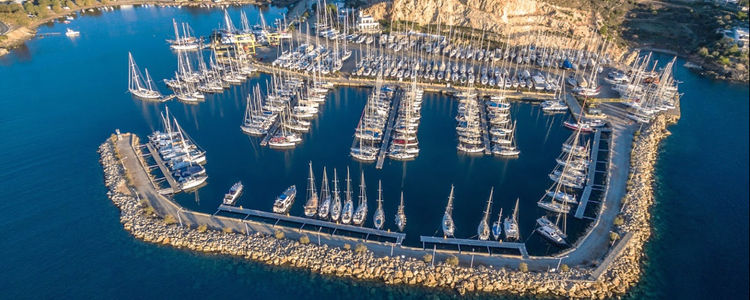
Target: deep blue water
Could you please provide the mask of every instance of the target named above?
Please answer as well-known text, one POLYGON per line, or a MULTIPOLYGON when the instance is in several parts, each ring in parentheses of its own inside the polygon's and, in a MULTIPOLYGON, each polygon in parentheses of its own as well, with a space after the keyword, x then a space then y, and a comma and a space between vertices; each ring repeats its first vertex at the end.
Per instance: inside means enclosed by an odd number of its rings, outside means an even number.
MULTIPOLYGON (((141 67, 147 67, 155 79, 170 77, 177 62, 164 41, 171 36, 171 18, 189 22, 199 35, 205 35, 221 21, 220 10, 160 8, 138 8, 82 17, 67 26, 81 31, 81 37, 72 40, 60 35, 34 40, 0 59, 0 226, 4 231, 0 243, 3 271, 0 275, 0 288, 8 298, 56 297, 79 298, 90 296, 128 298, 163 297, 270 297, 341 298, 354 295, 423 297, 437 292, 336 279, 303 271, 264 266, 228 257, 204 255, 142 243, 129 236, 118 222, 118 211, 106 197, 96 147, 117 128, 144 136, 158 127, 158 114, 165 105, 139 103, 126 94, 126 54, 130 50, 141 67)), ((351 161, 347 156, 352 134, 369 89, 343 88, 334 90, 303 144, 293 151, 281 152, 259 147, 256 140, 242 135, 239 129, 245 97, 256 82, 264 86, 268 76, 261 75, 246 84, 212 97, 198 107, 172 102, 167 104, 189 134, 208 152, 209 184, 199 191, 198 202, 193 194, 177 196, 182 204, 192 209, 213 212, 223 194, 234 181, 242 180, 248 189, 238 203, 246 207, 268 210, 272 198, 290 184, 305 188, 306 163, 312 159, 319 182, 323 165, 338 169, 340 181, 348 165, 355 177, 364 169, 371 207, 374 211, 377 181, 382 178, 387 219, 392 219, 401 189, 405 194, 407 219, 407 244, 415 244, 419 235, 436 234, 451 182, 456 185, 457 236, 473 237, 491 185, 495 187, 493 215, 502 207, 509 213, 516 198, 521 198, 521 235, 528 235, 539 212, 534 203, 548 183, 545 179, 561 142, 570 134, 559 126, 565 116, 545 117, 532 104, 514 103, 513 115, 518 121, 518 144, 523 154, 516 160, 460 156, 455 153, 455 102, 440 94, 425 94, 419 137, 422 151, 417 160, 406 163, 387 162, 383 171, 351 161)), ((633 297, 698 298, 717 296, 747 299, 748 169, 748 87, 701 79, 680 67, 675 71, 685 95, 682 102, 683 118, 666 141, 657 169, 657 204, 654 211, 655 233, 649 245, 645 279, 632 292, 633 297)), ((527 242, 535 253, 554 251, 533 235, 527 242)), ((280 16, 284 9, 268 8, 263 11, 267 20, 280 16)), ((56 23, 40 32, 62 32, 66 25, 56 23)), ((257 19, 258 9, 246 7, 251 24, 257 19)), ((570 221, 569 230, 575 232, 585 225, 570 221)), ((291 213, 302 214, 299 203, 291 213)), ((238 21, 238 9, 229 10, 238 21)))

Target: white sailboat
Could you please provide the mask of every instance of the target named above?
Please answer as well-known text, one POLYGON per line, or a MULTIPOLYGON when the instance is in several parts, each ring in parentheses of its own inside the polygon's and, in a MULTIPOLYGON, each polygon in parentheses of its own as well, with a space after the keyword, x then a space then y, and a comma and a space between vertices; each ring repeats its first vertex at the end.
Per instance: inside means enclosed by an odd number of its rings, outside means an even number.
POLYGON ((488 224, 489 213, 491 209, 492 199, 494 191, 494 186, 491 190, 486 209, 480 222, 478 228, 478 238, 481 240, 487 240, 490 235, 490 228, 488 224))
POLYGON ((454 194, 454 187, 452 184, 450 193, 448 199, 448 201, 442 221, 442 228, 444 236, 448 237, 452 237, 455 231, 455 226, 452 217, 453 202, 454 194))
POLYGON ((385 216, 382 205, 382 184, 380 180, 379 179, 378 192, 378 197, 377 201, 378 203, 378 207, 375 212, 373 219, 373 221, 375 228, 380 230, 383 227, 385 220, 384 221, 385 216))
POLYGON ((351 184, 349 168, 347 167, 346 187, 345 196, 345 200, 342 213, 341 220, 343 224, 348 224, 351 222, 353 215, 353 209, 354 204, 351 195, 351 184))
POLYGON ((331 201, 331 195, 329 189, 328 181, 327 176, 326 168, 324 165, 323 172, 321 191, 320 197, 321 201, 320 206, 318 210, 318 216, 322 219, 327 219, 330 211, 331 201))
POLYGON ((354 214, 352 219, 352 223, 359 226, 363 225, 366 219, 367 213, 367 204, 366 187, 363 170, 361 173, 360 190, 359 201, 358 206, 354 214))
POLYGON ((129 74, 128 89, 130 93, 139 98, 147 100, 156 100, 162 97, 161 93, 156 89, 155 85, 150 77, 147 68, 145 71, 145 79, 141 74, 130 52, 128 53, 129 61, 129 74))
POLYGON ((316 214, 318 206, 318 196, 315 189, 315 183, 313 171, 311 162, 309 162, 309 173, 307 193, 307 199, 306 203, 304 207, 304 214, 308 217, 312 217, 316 214))
POLYGON ((342 205, 340 197, 340 193, 338 183, 337 171, 334 167, 334 172, 333 185, 334 185, 332 198, 333 198, 331 209, 331 220, 337 223, 341 215, 342 205))
POLYGON ((406 218, 404 210, 404 205, 403 190, 401 193, 400 203, 398 207, 397 213, 395 217, 395 222, 400 231, 403 231, 405 227, 406 223, 406 218))

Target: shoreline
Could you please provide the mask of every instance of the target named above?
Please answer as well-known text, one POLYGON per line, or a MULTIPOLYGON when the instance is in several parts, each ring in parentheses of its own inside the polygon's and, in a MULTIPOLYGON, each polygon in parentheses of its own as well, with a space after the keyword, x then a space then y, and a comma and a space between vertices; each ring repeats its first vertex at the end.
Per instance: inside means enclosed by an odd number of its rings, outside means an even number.
POLYGON ((625 221, 616 228, 616 232, 627 233, 628 237, 621 243, 616 243, 617 252, 606 258, 612 261, 603 265, 605 269, 596 280, 584 279, 598 270, 587 266, 571 266, 568 272, 519 271, 515 268, 496 268, 481 266, 470 268, 436 261, 435 266, 413 257, 379 256, 368 250, 363 250, 355 243, 342 247, 312 244, 301 239, 277 238, 272 234, 232 232, 218 228, 180 226, 173 216, 158 217, 157 212, 145 202, 140 202, 134 192, 131 174, 124 169, 115 144, 118 137, 114 136, 99 147, 109 197, 120 210, 120 222, 134 237, 147 242, 187 249, 194 251, 235 256, 275 266, 287 266, 339 277, 379 282, 388 285, 404 284, 452 290, 462 295, 469 293, 497 293, 517 295, 535 295, 576 298, 602 298, 622 295, 640 279, 644 247, 651 233, 650 209, 653 203, 653 168, 659 149, 660 142, 669 135, 666 127, 675 122, 677 118, 661 115, 636 136, 631 154, 631 166, 627 183, 627 191, 622 201, 621 215, 625 221))
POLYGON ((271 1, 257 0, 235 0, 225 1, 218 3, 208 0, 178 2, 162 0, 132 0, 130 1, 121 1, 104 4, 100 2, 90 6, 77 7, 57 13, 51 11, 52 15, 46 17, 38 20, 34 20, 29 24, 24 26, 14 27, 7 32, 4 36, 8 37, 6 40, 0 41, 0 56, 7 54, 14 48, 18 47, 27 41, 33 39, 36 35, 38 27, 61 18, 83 11, 90 9, 99 9, 103 7, 119 7, 125 5, 155 5, 165 7, 169 6, 190 7, 218 7, 240 5, 256 5, 271 4, 271 1))

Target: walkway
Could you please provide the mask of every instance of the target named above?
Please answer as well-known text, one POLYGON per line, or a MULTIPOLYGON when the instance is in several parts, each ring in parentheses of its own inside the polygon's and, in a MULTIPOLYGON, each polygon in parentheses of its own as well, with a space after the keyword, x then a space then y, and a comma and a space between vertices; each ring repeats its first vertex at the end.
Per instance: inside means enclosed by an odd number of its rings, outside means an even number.
POLYGON ((280 221, 284 221, 299 224, 301 225, 300 229, 307 225, 317 226, 323 228, 333 229, 332 236, 337 231, 341 231, 359 233, 366 235, 365 240, 368 240, 370 236, 390 238, 395 240, 396 245, 400 245, 405 237, 406 234, 374 229, 372 228, 343 224, 339 224, 327 221, 315 219, 273 213, 224 205, 223 204, 219 206, 218 211, 221 211, 274 220, 276 221, 275 225, 280 221))
POLYGON ((433 244, 454 245, 458 247, 459 254, 461 251, 461 246, 478 247, 483 247, 487 248, 489 254, 491 255, 491 248, 511 249, 518 250, 523 258, 528 258, 529 256, 526 248, 525 243, 509 242, 487 240, 487 241, 471 239, 445 238, 430 236, 420 236, 420 240, 423 244, 423 249, 425 248, 425 244, 433 244))
POLYGON ((476 99, 479 110, 480 116, 480 123, 482 135, 482 140, 484 147, 484 154, 488 155, 492 155, 492 152, 489 134, 488 118, 486 108, 485 102, 478 99, 476 99))
POLYGON ((377 161, 376 165, 376 169, 382 169, 388 149, 389 143, 392 139, 392 131, 394 126, 396 115, 398 115, 398 110, 400 103, 401 99, 403 96, 403 92, 399 91, 395 96, 391 104, 391 108, 389 112, 389 116, 381 145, 379 152, 377 161))
POLYGON ((595 131, 594 138, 593 146, 591 149, 591 159, 589 165, 586 187, 585 187, 576 211, 574 216, 579 219, 583 218, 584 213, 590 196, 595 179, 596 172, 596 168, 598 161, 599 146, 601 138, 601 133, 603 129, 595 131))
MULTIPOLYGON (((158 166, 165 177, 167 181, 171 188, 171 193, 177 193, 182 190, 179 183, 175 180, 171 173, 169 169, 165 164, 157 150, 153 146, 150 142, 145 144, 146 146, 154 160, 155 160, 158 166)), ((168 190, 163 190, 166 191, 168 190)))

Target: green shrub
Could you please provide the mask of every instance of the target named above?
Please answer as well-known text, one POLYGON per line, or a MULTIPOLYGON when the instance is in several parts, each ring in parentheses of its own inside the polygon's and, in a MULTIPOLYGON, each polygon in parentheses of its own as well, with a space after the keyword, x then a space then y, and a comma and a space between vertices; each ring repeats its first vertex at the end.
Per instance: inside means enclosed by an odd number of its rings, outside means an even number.
POLYGON ((560 267, 560 271, 563 272, 568 272, 570 269, 568 265, 566 264, 562 264, 560 267))
POLYGON ((308 236, 307 235, 303 235, 299 238, 299 242, 302 244, 309 244, 310 242, 310 240, 308 236))
POLYGON ((619 234, 615 232, 610 232, 610 240, 613 242, 620 238, 619 234))
POLYGON ((171 225, 177 223, 177 221, 174 216, 170 215, 166 215, 164 218, 164 222, 168 225, 171 225))
POLYGON ((528 272, 528 267, 527 263, 521 262, 519 265, 519 271, 523 272, 525 272, 523 273, 528 272))
POLYGON ((458 266, 459 262, 459 260, 456 256, 452 255, 447 258, 446 258, 445 262, 447 265, 454 266, 458 266))
POLYGON ((620 215, 618 215, 614 220, 614 225, 618 226, 622 226, 624 223, 624 218, 620 215))
POLYGON ((361 243, 357 245, 354 250, 357 254, 361 255, 367 252, 367 248, 363 243, 362 245, 361 243))

